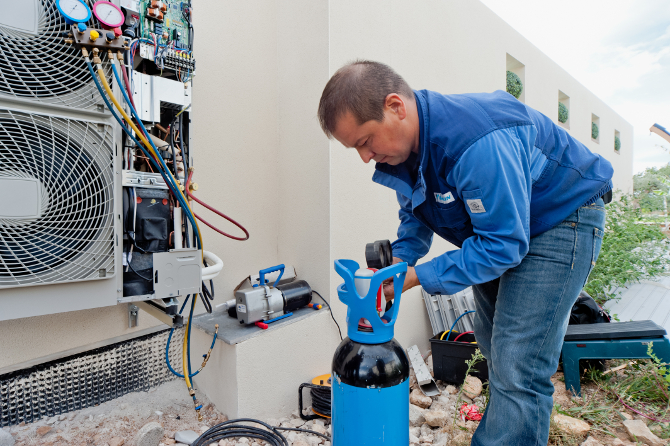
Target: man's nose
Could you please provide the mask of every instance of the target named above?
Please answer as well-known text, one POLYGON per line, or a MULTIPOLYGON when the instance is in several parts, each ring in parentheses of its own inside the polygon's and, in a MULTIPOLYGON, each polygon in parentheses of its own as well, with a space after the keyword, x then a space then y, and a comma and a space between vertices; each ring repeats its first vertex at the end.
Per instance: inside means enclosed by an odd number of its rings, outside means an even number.
POLYGON ((362 160, 366 163, 368 163, 372 160, 375 155, 375 153, 371 150, 367 148, 356 148, 357 151, 362 160))

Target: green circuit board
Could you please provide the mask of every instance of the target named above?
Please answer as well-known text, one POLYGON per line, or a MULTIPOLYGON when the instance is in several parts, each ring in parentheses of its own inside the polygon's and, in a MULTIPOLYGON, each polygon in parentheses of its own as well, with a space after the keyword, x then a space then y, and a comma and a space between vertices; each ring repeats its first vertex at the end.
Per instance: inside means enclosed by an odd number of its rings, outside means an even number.
POLYGON ((163 21, 158 21, 147 16, 147 9, 151 7, 152 0, 139 0, 140 27, 140 36, 146 39, 153 40, 152 34, 156 34, 161 37, 164 32, 168 33, 168 40, 160 38, 159 44, 165 44, 169 41, 177 40, 175 30, 180 34, 178 41, 178 47, 185 49, 190 49, 189 21, 184 17, 189 15, 186 12, 190 6, 190 1, 168 0, 161 0, 167 6, 167 10, 163 14, 163 21))

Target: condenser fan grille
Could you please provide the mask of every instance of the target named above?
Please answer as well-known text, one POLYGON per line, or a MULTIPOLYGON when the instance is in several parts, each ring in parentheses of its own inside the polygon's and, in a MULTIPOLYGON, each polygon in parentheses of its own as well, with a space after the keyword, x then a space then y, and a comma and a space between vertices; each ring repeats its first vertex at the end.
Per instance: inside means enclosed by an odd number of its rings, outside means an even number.
POLYGON ((5 287, 85 280, 111 276, 114 272, 113 229, 113 149, 111 128, 103 125, 26 113, 0 110, 0 223, 0 287, 5 287))
MULTIPOLYGON (((57 9, 55 0, 21 0, 21 2, 35 2, 34 12, 38 17, 34 33, 0 23, 0 94, 47 103, 85 109, 95 109, 101 107, 102 102, 79 49, 75 46, 64 42, 64 33, 70 32, 70 26, 66 24, 57 9)), ((106 60, 106 54, 101 54, 108 78, 111 72, 106 60)), ((93 20, 92 26, 100 28, 99 24, 93 20)))

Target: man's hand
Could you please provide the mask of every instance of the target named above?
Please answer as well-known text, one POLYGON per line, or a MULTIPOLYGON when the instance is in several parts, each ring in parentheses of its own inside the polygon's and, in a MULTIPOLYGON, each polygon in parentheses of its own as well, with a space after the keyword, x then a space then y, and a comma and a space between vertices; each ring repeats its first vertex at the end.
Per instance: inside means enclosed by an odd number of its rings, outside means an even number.
MULTIPOLYGON (((414 268, 408 266, 407 272, 406 274, 402 292, 404 292, 420 284, 414 268)), ((383 286, 383 290, 385 297, 386 301, 390 301, 395 297, 394 292, 393 278, 385 280, 383 286)), ((404 261, 396 257, 393 257, 393 264, 400 263, 404 261)))

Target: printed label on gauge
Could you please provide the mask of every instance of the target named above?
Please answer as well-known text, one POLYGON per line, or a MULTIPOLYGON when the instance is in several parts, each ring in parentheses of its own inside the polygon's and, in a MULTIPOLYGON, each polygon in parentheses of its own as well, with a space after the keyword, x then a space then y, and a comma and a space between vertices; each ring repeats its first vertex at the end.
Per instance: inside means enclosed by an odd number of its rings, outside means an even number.
POLYGON ((244 313, 246 313, 246 306, 243 304, 238 304, 237 307, 237 312, 244 313))

